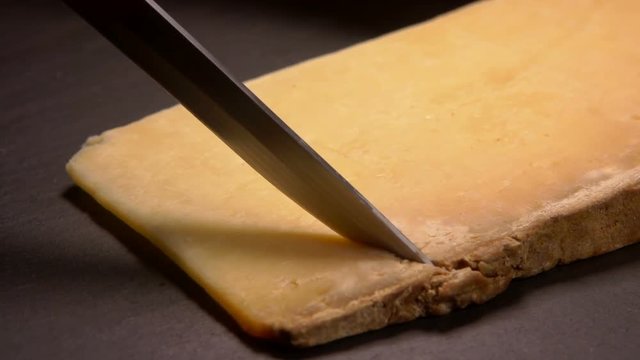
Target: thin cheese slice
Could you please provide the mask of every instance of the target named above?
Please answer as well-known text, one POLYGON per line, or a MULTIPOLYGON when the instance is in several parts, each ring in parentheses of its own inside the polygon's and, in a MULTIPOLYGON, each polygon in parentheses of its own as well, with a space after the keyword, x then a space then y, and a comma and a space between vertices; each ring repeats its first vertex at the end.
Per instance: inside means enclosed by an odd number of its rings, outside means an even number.
POLYGON ((174 107, 90 139, 66 166, 74 181, 120 218, 160 247, 211 294, 249 333, 260 337, 287 338, 296 345, 311 345, 428 314, 443 314, 472 302, 483 302, 502 291, 514 277, 534 274, 557 265, 615 249, 640 239, 640 56, 640 2, 633 0, 497 0, 480 2, 450 14, 250 81, 247 85, 361 191, 435 261, 436 266, 405 262, 390 254, 341 239, 268 184, 182 107, 174 107))

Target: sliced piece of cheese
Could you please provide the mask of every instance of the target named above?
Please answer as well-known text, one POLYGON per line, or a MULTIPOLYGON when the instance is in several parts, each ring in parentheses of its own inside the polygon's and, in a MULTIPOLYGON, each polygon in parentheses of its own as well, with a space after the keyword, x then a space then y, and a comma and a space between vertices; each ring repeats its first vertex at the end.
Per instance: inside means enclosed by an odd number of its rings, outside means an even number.
POLYGON ((483 302, 503 290, 514 277, 534 274, 556 265, 615 249, 640 239, 640 46, 640 2, 633 0, 496 0, 481 2, 445 16, 253 80, 247 84, 296 131, 340 171, 435 261, 436 266, 411 263, 338 237, 267 183, 183 108, 175 107, 90 139, 66 166, 73 180, 97 200, 167 253, 214 297, 248 333, 264 337, 286 337, 296 345, 311 345, 428 314, 442 314, 472 302, 483 302))

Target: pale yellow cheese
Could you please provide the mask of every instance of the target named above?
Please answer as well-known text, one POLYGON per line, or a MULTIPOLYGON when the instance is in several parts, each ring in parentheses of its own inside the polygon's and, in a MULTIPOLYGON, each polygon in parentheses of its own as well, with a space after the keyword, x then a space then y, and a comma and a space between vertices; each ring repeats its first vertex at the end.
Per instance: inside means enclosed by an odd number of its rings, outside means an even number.
MULTIPOLYGON (((520 219, 586 188, 633 171, 640 163, 640 5, 636 0, 493 0, 475 4, 434 20, 249 81, 248 86, 440 265, 463 257, 488 240, 509 233, 520 219)), ((266 337, 322 314, 336 313, 362 299, 401 288, 418 280, 427 283, 445 269, 402 261, 387 253, 341 239, 273 188, 181 107, 175 107, 90 139, 66 167, 74 181, 109 209, 169 254, 252 334, 266 337)))

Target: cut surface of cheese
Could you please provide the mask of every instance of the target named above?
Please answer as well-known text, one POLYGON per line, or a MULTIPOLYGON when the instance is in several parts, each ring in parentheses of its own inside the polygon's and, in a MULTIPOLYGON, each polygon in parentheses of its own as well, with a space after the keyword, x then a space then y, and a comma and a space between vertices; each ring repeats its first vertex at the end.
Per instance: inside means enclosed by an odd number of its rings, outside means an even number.
POLYGON ((609 251, 640 239, 640 48, 636 43, 640 35, 640 2, 631 0, 517 0, 483 1, 428 22, 254 79, 247 85, 434 260, 435 266, 403 261, 390 254, 340 238, 272 187, 184 109, 177 106, 91 138, 66 166, 73 180, 111 211, 162 249, 212 295, 248 332, 261 337, 284 337, 298 345, 312 345, 428 314, 445 314, 453 308, 486 301, 504 289, 513 277, 531 275, 563 263, 609 251))

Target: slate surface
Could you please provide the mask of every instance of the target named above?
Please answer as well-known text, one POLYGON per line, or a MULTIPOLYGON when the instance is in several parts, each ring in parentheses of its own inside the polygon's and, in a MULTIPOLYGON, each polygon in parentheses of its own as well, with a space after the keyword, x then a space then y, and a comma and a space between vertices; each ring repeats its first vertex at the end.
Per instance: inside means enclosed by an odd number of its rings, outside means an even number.
MULTIPOLYGON (((534 359, 618 358, 636 359, 640 357, 640 248, 638 244, 608 255, 562 267, 530 279, 516 281, 506 293, 485 305, 472 307, 446 317, 422 319, 302 351, 249 339, 203 291, 154 248, 71 184, 64 171, 65 162, 87 137, 175 103, 171 97, 58 1, 13 0, 0 2, 0 259, 0 359, 122 359, 126 358, 155 359, 309 357, 360 359, 392 358, 473 359, 515 358, 534 359)), ((274 0, 198 1, 159 1, 242 80, 408 25, 459 5, 465 1, 278 1, 274 0)))

